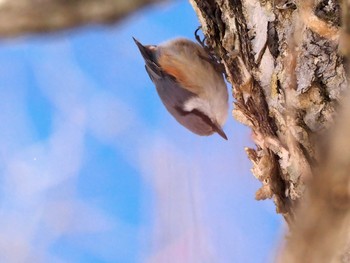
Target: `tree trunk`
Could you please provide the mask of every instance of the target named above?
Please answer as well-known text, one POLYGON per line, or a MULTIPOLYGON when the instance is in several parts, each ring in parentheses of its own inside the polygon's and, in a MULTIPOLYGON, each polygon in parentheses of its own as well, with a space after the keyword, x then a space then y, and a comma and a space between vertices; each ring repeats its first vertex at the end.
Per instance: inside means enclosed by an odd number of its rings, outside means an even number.
MULTIPOLYGON (((232 85, 232 94, 235 100, 233 114, 234 118, 251 128, 256 145, 256 149, 246 148, 247 154, 253 164, 252 173, 263 184, 256 194, 258 201, 273 197, 277 212, 281 213, 290 226, 290 237, 278 261, 287 262, 350 262, 349 222, 350 200, 350 95, 344 96, 348 86, 345 58, 350 56, 350 18, 349 14, 350 0, 300 0, 190 0, 198 16, 206 39, 205 44, 215 59, 224 65, 227 79, 232 85), (342 15, 342 31, 340 25, 342 15)), ((55 31, 95 22, 109 23, 115 21, 151 0, 70 0, 16 0, 0 0, 0 37, 6 37, 30 33, 55 31)))
POLYGON ((235 100, 233 114, 234 118, 252 129, 256 149, 246 149, 249 158, 253 164, 252 173, 263 184, 256 194, 258 200, 273 198, 275 203, 277 212, 282 214, 289 225, 291 230, 285 253, 282 253, 280 262, 339 262, 340 256, 344 262, 350 262, 342 248, 349 233, 350 183, 349 177, 350 167, 350 122, 350 98, 344 99, 348 84, 344 57, 338 51, 341 36, 343 54, 349 54, 348 47, 349 20, 346 15, 348 8, 344 8, 344 29, 341 35, 340 24, 341 10, 339 0, 301 0, 297 1, 241 0, 189 0, 198 16, 206 39, 205 43, 216 59, 224 65, 227 78, 232 85, 232 93, 235 100), (339 114, 342 103, 346 106, 343 113, 339 114))

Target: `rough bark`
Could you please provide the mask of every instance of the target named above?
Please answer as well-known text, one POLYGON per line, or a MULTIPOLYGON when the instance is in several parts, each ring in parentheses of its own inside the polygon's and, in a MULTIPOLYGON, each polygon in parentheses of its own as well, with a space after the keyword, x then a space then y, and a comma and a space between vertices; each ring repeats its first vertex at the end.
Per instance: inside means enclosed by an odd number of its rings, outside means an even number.
POLYGON ((154 0, 67 0, 0 0, 0 37, 11 37, 28 33, 42 33, 67 29, 91 23, 112 23, 119 20, 133 11, 151 2, 157 2, 154 0))
MULTIPOLYGON (((253 164, 252 173, 263 184, 256 194, 258 200, 273 198, 278 212, 284 216, 291 229, 285 250, 281 254, 279 262, 350 262, 349 222, 350 200, 350 139, 350 95, 344 98, 344 91, 349 87, 344 56, 350 56, 350 0, 343 0, 343 12, 342 31, 340 27, 341 15, 340 0, 190 0, 198 16, 206 39, 205 44, 216 59, 224 65, 227 78, 232 85, 232 94, 235 100, 233 114, 234 118, 251 128, 256 145, 256 149, 246 148, 247 154, 253 164)), ((50 32, 92 23, 108 23, 116 21, 152 0, 16 0, 0 0, 0 37, 9 37, 31 33, 50 32)))
POLYGON ((338 52, 340 40, 342 53, 349 56, 350 24, 346 12, 349 6, 349 0, 344 1, 343 32, 340 28, 341 14, 340 2, 336 0, 305 0, 293 1, 243 0, 190 0, 199 18, 208 48, 225 67, 227 78, 232 85, 232 94, 235 99, 233 117, 251 128, 256 145, 256 149, 247 149, 247 154, 253 164, 252 173, 263 184, 256 194, 258 200, 273 198, 278 212, 282 214, 290 226, 290 236, 280 262, 349 262, 349 248, 343 248, 349 234, 350 188, 350 142, 348 138, 350 133, 350 98, 344 98, 348 85, 345 60, 344 56, 338 52), (341 105, 346 105, 343 110, 341 105))
POLYGON ((306 180, 312 178, 312 166, 320 160, 317 142, 328 128, 332 125, 337 106, 343 90, 347 89, 347 81, 344 66, 344 58, 337 53, 339 34, 339 5, 332 1, 320 1, 316 4, 311 1, 302 1, 294 3, 279 3, 275 5, 270 1, 247 0, 243 1, 210 0, 206 1, 191 0, 202 26, 208 46, 225 66, 227 76, 233 87, 232 92, 235 99, 233 115, 237 120, 251 127, 257 147, 256 149, 247 149, 248 156, 253 162, 253 173, 263 184, 255 196, 258 200, 274 197, 278 212, 283 214, 288 221, 292 220, 298 201, 304 193, 306 180), (315 9, 322 16, 317 16, 315 9))

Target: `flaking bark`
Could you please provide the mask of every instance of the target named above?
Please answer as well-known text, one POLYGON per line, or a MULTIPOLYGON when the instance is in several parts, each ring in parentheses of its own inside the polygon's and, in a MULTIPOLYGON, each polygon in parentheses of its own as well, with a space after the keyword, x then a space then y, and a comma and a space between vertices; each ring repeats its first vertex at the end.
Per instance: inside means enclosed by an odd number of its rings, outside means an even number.
POLYGON ((309 1, 291 2, 279 2, 251 0, 241 1, 212 0, 206 1, 190 0, 200 20, 207 44, 225 66, 228 79, 232 85, 232 93, 235 98, 233 116, 239 121, 251 127, 256 145, 256 149, 247 149, 248 156, 253 162, 253 173, 262 183, 262 187, 257 191, 256 199, 274 198, 278 212, 283 214, 288 222, 294 217, 295 208, 305 189, 305 182, 312 177, 312 167, 319 159, 315 143, 333 122, 339 100, 347 86, 343 57, 337 53, 339 36, 339 3, 332 1, 320 1, 314 4, 309 1), (315 10, 324 17, 320 18, 315 14, 315 10))
MULTIPOLYGON (((277 212, 282 214, 290 226, 290 233, 285 250, 281 254, 279 262, 350 262, 349 222, 350 200, 350 122, 350 94, 344 98, 344 91, 349 89, 344 57, 350 55, 350 0, 343 0, 341 9, 339 0, 190 0, 198 16, 209 50, 224 65, 227 78, 232 85, 232 94, 235 99, 233 113, 234 118, 251 128, 256 148, 247 148, 246 152, 253 164, 252 173, 263 184, 256 194, 258 200, 274 198, 277 212)), ((11 37, 31 33, 42 33, 67 29, 90 23, 111 23, 152 0, 70 0, 0 0, 0 37, 11 37)))
POLYGON ((190 0, 199 18, 208 47, 224 65, 228 81, 232 84, 232 94, 235 99, 233 113, 234 118, 251 128, 256 147, 246 149, 249 158, 253 164, 252 173, 263 184, 256 194, 256 199, 274 198, 277 212, 282 214, 290 226, 290 236, 285 249, 280 258, 280 262, 349 262, 349 249, 344 249, 349 233, 350 189, 350 122, 350 97, 344 98, 349 86, 344 55, 350 55, 349 43, 350 21, 347 13, 350 5, 348 0, 343 2, 343 32, 340 27, 341 15, 340 1, 334 0, 301 0, 297 1, 239 0, 190 0))

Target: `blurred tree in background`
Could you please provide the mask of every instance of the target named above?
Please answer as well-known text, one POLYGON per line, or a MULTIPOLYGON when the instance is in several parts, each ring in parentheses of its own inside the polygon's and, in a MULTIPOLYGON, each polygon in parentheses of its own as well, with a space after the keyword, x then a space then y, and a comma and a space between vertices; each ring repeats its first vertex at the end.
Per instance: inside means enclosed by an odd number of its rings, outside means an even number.
MULTIPOLYGON (((256 149, 246 148, 247 154, 253 164, 252 173, 263 184, 256 194, 258 200, 273 198, 278 212, 283 215, 290 228, 290 237, 279 257, 280 262, 350 262, 349 235, 350 185, 350 98, 345 92, 348 88, 347 57, 350 53, 350 35, 349 0, 230 0, 190 0, 200 22, 205 39, 203 43, 218 62, 224 65, 227 79, 231 84, 234 101, 233 118, 251 128, 256 149)), ((76 0, 72 1, 60 0, 1 0, 0 5, 0 36, 4 38, 36 33, 44 33, 81 26, 90 23, 114 23, 152 0, 76 0)))

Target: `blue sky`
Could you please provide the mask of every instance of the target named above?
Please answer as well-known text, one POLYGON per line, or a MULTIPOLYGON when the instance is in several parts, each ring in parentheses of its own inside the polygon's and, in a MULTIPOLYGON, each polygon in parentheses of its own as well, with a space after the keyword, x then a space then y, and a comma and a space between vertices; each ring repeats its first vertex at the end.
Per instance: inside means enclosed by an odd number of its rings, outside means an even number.
POLYGON ((180 126, 166 111, 144 69, 143 61, 132 39, 132 35, 145 44, 155 44, 181 35, 193 39, 193 33, 198 26, 197 17, 187 1, 175 1, 144 8, 116 25, 106 27, 95 25, 65 32, 41 36, 29 36, 0 42, 0 167, 0 262, 46 262, 61 263, 65 262, 182 263, 271 262, 282 231, 281 217, 276 215, 272 201, 256 202, 253 197, 260 184, 251 175, 249 162, 244 151, 244 146, 251 146, 249 130, 229 117, 224 129, 230 140, 226 141, 219 136, 199 137, 180 126))

